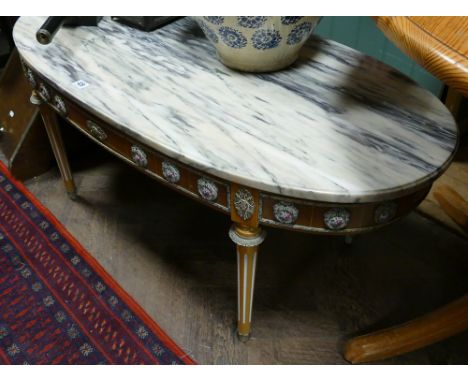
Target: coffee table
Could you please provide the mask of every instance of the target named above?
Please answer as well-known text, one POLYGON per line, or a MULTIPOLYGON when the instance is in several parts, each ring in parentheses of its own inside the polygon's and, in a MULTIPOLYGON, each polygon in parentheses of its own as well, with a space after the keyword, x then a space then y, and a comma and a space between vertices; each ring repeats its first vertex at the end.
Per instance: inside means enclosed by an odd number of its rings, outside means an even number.
POLYGON ((57 114, 67 120, 89 138, 126 162, 165 185, 229 216, 233 224, 228 234, 237 246, 238 272, 238 333, 241 339, 247 339, 251 330, 253 296, 258 249, 265 238, 264 226, 321 234, 350 236, 379 228, 394 222, 414 209, 424 198, 434 181, 450 163, 458 143, 457 128, 450 113, 437 98, 394 69, 350 48, 329 40, 312 37, 302 51, 298 62, 286 70, 268 74, 249 74, 232 71, 217 61, 215 50, 193 21, 187 18, 150 33, 142 32, 104 18, 97 28, 61 29, 49 46, 35 42, 35 32, 44 21, 44 17, 23 17, 15 25, 14 38, 24 63, 25 73, 33 88, 32 102, 39 107, 67 190, 73 197, 75 188, 57 122, 57 114))

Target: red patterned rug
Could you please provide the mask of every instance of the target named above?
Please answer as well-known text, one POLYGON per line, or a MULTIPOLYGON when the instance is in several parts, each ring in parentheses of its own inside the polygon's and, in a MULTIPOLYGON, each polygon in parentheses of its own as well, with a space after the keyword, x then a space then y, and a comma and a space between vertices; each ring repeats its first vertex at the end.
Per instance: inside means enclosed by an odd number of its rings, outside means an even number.
POLYGON ((51 213, 20 183, 14 180, 5 166, 0 161, 0 363, 9 364, 194 364, 193 360, 179 348, 78 242, 71 235, 51 213))

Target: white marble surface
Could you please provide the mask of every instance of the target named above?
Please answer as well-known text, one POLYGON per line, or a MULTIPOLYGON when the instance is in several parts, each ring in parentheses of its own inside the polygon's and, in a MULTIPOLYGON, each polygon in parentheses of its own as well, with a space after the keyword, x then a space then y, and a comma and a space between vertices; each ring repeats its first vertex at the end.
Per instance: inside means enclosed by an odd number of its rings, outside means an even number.
POLYGON ((334 202, 361 202, 381 200, 410 192, 434 179, 448 165, 457 142, 457 130, 451 115, 438 99, 389 67, 345 46, 329 41, 311 39, 295 65, 287 70, 272 74, 249 74, 232 71, 217 61, 214 49, 191 19, 183 19, 162 29, 147 33, 121 25, 107 18, 101 21, 98 28, 61 29, 50 45, 44 46, 36 42, 34 34, 43 21, 44 17, 22 17, 15 26, 14 37, 20 53, 28 64, 51 81, 66 94, 96 114, 164 154, 218 177, 270 192, 304 199, 334 202), (73 84, 78 80, 85 80, 89 85, 81 90, 73 84))

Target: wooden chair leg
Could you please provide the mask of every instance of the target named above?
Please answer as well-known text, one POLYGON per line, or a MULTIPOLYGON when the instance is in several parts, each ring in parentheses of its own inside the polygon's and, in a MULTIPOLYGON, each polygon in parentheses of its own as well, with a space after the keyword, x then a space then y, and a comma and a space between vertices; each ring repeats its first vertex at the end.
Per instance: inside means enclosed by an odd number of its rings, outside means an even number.
POLYGON ((428 314, 403 324, 373 333, 357 337, 352 339, 347 342, 345 350, 345 359, 354 364, 375 361, 399 355, 424 347, 447 338, 468 329, 468 293, 465 296, 428 314))
POLYGON ((450 111, 451 111, 455 118, 457 118, 460 107, 463 97, 459 92, 450 87, 449 86, 447 96, 445 102, 445 104, 450 111))
MULTIPOLYGON (((462 298, 426 315, 406 323, 373 333, 353 338, 347 342, 345 350, 345 358, 352 363, 361 363, 375 361, 402 354, 424 347, 447 338, 468 329, 468 293, 462 298)), ((468 202, 452 188, 444 185, 438 187, 434 192, 434 196, 446 213, 467 232, 468 230, 468 202)))
POLYGON ((433 194, 435 198, 439 203, 444 211, 459 225, 466 231, 468 232, 468 202, 460 195, 454 190, 447 186, 443 185, 436 188, 433 194))

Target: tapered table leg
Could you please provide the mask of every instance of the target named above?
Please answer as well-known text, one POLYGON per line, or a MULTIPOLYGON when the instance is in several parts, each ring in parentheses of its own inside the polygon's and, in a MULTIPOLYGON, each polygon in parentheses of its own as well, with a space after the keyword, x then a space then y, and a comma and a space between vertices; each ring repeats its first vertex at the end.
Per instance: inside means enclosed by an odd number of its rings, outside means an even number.
POLYGON ((76 199, 76 188, 73 179, 63 141, 55 112, 49 108, 34 90, 30 99, 31 103, 39 107, 43 122, 56 160, 67 192, 71 199, 76 199))
POLYGON ((259 246, 264 240, 266 233, 260 227, 250 228, 239 224, 235 224, 230 228, 229 236, 237 246, 238 293, 238 335, 241 340, 246 340, 249 338, 251 326, 253 301, 256 265, 259 246))

